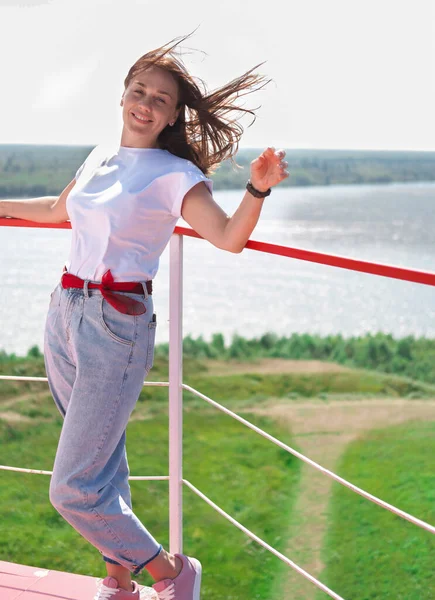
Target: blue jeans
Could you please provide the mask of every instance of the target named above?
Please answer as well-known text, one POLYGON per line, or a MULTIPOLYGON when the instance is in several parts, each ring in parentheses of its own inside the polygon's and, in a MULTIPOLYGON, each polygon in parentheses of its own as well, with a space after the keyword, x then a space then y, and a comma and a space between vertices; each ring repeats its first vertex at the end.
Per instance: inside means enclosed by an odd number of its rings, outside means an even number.
POLYGON ((119 312, 106 301, 99 289, 79 288, 63 288, 60 282, 51 294, 44 335, 44 357, 49 386, 55 403, 64 420, 58 444, 50 485, 50 501, 59 513, 86 539, 99 550, 106 562, 122 565, 136 575, 161 552, 162 547, 152 536, 132 511, 130 488, 128 481, 129 471, 126 452, 126 427, 149 371, 153 365, 156 325, 152 299, 143 281, 144 294, 123 293, 144 303, 147 311, 141 315, 127 315, 119 312))

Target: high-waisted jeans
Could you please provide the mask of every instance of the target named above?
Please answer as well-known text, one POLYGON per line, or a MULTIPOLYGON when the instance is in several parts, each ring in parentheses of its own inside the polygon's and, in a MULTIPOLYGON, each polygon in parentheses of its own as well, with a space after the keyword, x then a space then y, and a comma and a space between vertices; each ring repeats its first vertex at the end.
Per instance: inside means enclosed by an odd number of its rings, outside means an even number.
POLYGON ((50 389, 55 403, 64 419, 57 450, 50 485, 50 501, 59 513, 86 539, 99 550, 106 562, 122 565, 137 575, 163 548, 152 536, 132 511, 131 495, 128 481, 129 471, 126 452, 126 428, 131 413, 135 406, 147 375, 153 364, 156 326, 152 296, 149 295, 144 284, 144 295, 122 292, 144 303, 147 311, 141 315, 128 315, 119 312, 104 299, 99 289, 79 288, 63 288, 60 282, 51 294, 44 336, 44 359, 50 389))

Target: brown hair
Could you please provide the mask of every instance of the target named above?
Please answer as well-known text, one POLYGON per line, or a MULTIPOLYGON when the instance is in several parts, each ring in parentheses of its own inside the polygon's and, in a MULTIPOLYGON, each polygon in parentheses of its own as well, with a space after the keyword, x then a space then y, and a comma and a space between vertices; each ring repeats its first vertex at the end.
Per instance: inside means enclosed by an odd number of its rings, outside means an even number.
POLYGON ((210 93, 202 80, 189 74, 181 59, 176 56, 174 49, 192 34, 179 38, 175 38, 166 44, 145 54, 136 61, 130 69, 124 82, 125 89, 138 73, 152 66, 164 69, 173 76, 178 86, 179 94, 177 108, 182 107, 174 126, 166 126, 159 135, 158 140, 160 147, 180 157, 190 160, 206 175, 210 175, 223 160, 230 158, 236 166, 233 157, 237 152, 240 139, 243 133, 243 127, 236 120, 243 113, 250 113, 254 118, 249 127, 255 120, 254 109, 248 109, 237 106, 233 101, 263 87, 272 80, 252 72, 264 63, 257 65, 239 77, 210 93), (201 82, 205 91, 201 91, 197 81, 201 82))

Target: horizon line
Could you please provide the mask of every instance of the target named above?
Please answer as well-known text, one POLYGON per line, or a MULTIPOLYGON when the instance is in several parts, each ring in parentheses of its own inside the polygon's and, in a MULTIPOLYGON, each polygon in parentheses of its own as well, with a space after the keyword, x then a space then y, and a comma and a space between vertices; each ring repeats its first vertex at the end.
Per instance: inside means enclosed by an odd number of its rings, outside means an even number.
MULTIPOLYGON (((433 149, 421 148, 405 148, 395 149, 383 147, 379 148, 351 147, 319 147, 315 146, 309 147, 293 146, 286 146, 278 143, 274 148, 278 149, 282 148, 287 151, 295 151, 299 152, 310 151, 337 152, 394 152, 401 153, 405 152, 416 153, 435 153, 435 146, 433 149)), ((5 146, 46 146, 72 148, 94 147, 101 144, 109 143, 104 141, 96 143, 70 143, 48 142, 0 142, 0 147, 5 146)), ((269 146, 245 146, 239 145, 238 151, 248 151, 253 150, 258 151, 262 151, 269 146)))

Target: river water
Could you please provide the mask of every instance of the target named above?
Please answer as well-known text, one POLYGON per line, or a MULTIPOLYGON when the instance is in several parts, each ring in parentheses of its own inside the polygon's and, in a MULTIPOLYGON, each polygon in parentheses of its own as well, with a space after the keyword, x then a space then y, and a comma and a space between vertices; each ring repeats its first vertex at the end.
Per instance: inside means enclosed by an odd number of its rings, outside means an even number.
MULTIPOLYGON (((304 332, 322 335, 340 333, 347 337, 381 331, 399 337, 409 335, 435 337, 435 287, 426 286, 247 250, 238 255, 225 252, 202 240, 186 238, 184 242, 184 304, 183 335, 202 336, 208 341, 215 332, 223 333, 228 343, 234 333, 250 338, 271 331, 283 336, 304 332)), ((299 188, 275 188, 265 202, 261 218, 250 239, 365 260, 435 272, 435 184, 431 183, 369 186, 338 186, 299 188)), ((57 283, 70 248, 70 230, 0 227, 0 307, 0 349, 23 356, 33 344, 43 348, 43 331, 50 293, 57 283)), ((154 281, 154 300, 158 323, 156 343, 169 341, 169 247, 161 257, 160 269, 154 281)), ((215 200, 231 215, 243 197, 243 191, 221 191, 214 194, 215 200)))

